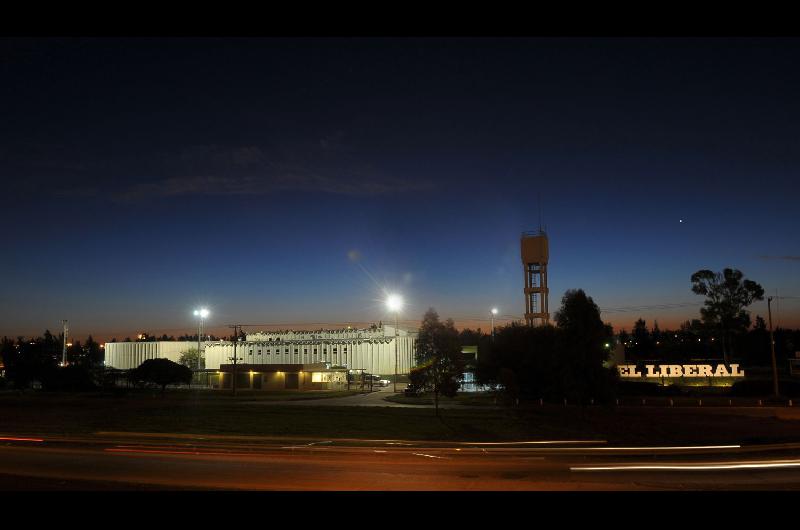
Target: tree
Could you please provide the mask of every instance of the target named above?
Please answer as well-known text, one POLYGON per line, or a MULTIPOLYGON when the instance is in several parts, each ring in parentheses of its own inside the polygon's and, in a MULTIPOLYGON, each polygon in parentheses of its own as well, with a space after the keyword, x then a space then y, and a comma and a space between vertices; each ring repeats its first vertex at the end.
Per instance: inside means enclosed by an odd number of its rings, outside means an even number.
POLYGON ((103 362, 103 352, 98 343, 94 341, 92 336, 89 335, 85 344, 86 360, 89 366, 101 366, 103 362))
POLYGON ((61 346, 58 339, 46 330, 44 336, 27 340, 20 335, 15 345, 9 340, 4 340, 2 354, 7 378, 18 389, 25 389, 34 381, 42 382, 50 377, 52 372, 56 370, 61 353, 61 346))
POLYGON ((187 384, 191 383, 192 377, 192 371, 187 367, 163 358, 145 360, 140 366, 130 371, 129 376, 131 380, 147 383, 152 383, 161 386, 163 394, 167 385, 174 384, 187 384))
POLYGON ((721 273, 708 270, 699 270, 691 276, 692 290, 695 294, 707 296, 703 306, 700 311, 703 322, 707 325, 719 331, 722 343, 724 362, 729 363, 730 357, 731 341, 734 334, 745 331, 750 325, 749 313, 744 309, 757 300, 763 300, 764 288, 756 282, 743 278, 743 273, 735 269, 725 268, 721 273))
POLYGON ((204 359, 201 351, 196 348, 191 348, 186 351, 181 353, 178 363, 191 369, 199 370, 204 368, 204 359))
POLYGON ((769 333, 766 322, 762 317, 757 315, 755 321, 753 328, 743 337, 744 353, 745 351, 744 361, 746 366, 759 365, 767 365, 771 364, 770 340, 769 333))
POLYGON ((653 330, 652 328, 650 339, 652 344, 657 344, 661 341, 662 335, 661 331, 658 324, 657 319, 654 322, 653 330))
POLYGON ((640 318, 634 324, 632 332, 632 338, 634 342, 633 349, 637 358, 644 358, 652 354, 652 348, 651 335, 644 320, 640 318))
POLYGON ((434 393, 435 414, 439 415, 438 403, 440 395, 451 397, 455 396, 459 388, 464 371, 464 360, 461 354, 461 346, 459 334, 450 318, 444 323, 440 322, 439 317, 434 309, 430 308, 425 314, 419 332, 417 346, 417 357, 420 363, 415 369, 411 380, 434 393))
POLYGON ((580 402, 585 402, 587 397, 598 399, 608 399, 613 393, 616 371, 604 367, 604 362, 608 360, 611 351, 603 346, 613 338, 613 329, 602 321, 599 308, 589 296, 581 289, 567 291, 562 298, 562 306, 555 316, 555 320, 560 332, 559 344, 564 394, 580 402))
POLYGON ((616 379, 616 370, 603 367, 610 353, 604 344, 612 342, 613 330, 601 320, 598 306, 581 290, 572 290, 565 293, 560 311, 555 316, 556 326, 547 325, 534 327, 515 323, 497 329, 494 340, 487 340, 480 348, 477 377, 482 384, 501 385, 507 397, 513 401, 518 396, 532 399, 569 400, 574 403, 588 403, 592 398, 598 402, 610 400, 613 396, 616 379))
POLYGON ((623 328, 620 332, 618 336, 619 340, 620 343, 626 346, 629 340, 629 336, 625 329, 623 328))
POLYGON ((480 328, 474 330, 467 328, 460 332, 460 339, 462 346, 470 346, 477 345, 481 339, 485 335, 480 328))
POLYGON ((95 390, 97 387, 93 374, 89 366, 85 363, 74 362, 64 367, 55 367, 45 372, 41 378, 42 388, 48 391, 70 391, 70 392, 95 390))

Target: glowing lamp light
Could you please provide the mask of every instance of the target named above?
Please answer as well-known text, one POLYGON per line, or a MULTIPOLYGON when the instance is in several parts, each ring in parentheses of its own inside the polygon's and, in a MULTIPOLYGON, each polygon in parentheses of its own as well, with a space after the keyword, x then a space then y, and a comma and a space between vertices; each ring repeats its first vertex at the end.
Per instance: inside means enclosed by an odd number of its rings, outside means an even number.
POLYGON ((402 309, 403 305, 403 300, 401 296, 396 294, 392 294, 387 297, 386 304, 389 311, 394 312, 398 312, 402 309))
POLYGON ((498 314, 498 310, 497 308, 493 308, 492 307, 491 312, 493 315, 497 315, 498 314))
POLYGON ((206 318, 210 314, 209 310, 205 308, 202 308, 198 310, 193 311, 195 316, 199 316, 202 318, 206 318))

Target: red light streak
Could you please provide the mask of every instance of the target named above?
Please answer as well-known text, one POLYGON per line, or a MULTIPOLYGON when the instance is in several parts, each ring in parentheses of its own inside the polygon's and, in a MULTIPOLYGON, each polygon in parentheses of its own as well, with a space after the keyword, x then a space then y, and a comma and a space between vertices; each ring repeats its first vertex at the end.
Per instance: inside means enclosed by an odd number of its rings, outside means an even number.
POLYGON ((45 440, 41 439, 29 438, 7 437, 0 437, 0 441, 23 441, 38 442, 42 442, 45 440))

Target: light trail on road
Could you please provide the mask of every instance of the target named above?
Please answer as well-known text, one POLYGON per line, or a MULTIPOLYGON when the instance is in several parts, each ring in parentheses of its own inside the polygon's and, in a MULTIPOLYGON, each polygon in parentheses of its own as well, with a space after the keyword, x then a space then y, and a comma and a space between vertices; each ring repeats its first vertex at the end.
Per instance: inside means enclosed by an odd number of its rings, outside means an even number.
POLYGON ((19 441, 40 442, 44 442, 44 439, 32 438, 10 437, 0 436, 0 441, 19 441))
MULTIPOLYGON (((339 445, 333 440, 306 440, 306 444, 288 447, 275 440, 263 443, 232 444, 229 438, 197 445, 180 436, 173 441, 148 439, 151 443, 130 443, 110 446, 88 437, 86 444, 76 441, 52 443, 49 436, 46 443, 32 445, 23 441, 0 445, 0 473, 25 478, 112 482, 124 490, 143 484, 171 489, 197 488, 238 490, 415 491, 437 491, 587 490, 684 489, 685 477, 680 471, 692 472, 698 488, 745 488, 749 485, 775 485, 800 489, 800 448, 795 444, 760 446, 721 445, 629 446, 619 447, 587 446, 556 447, 527 444, 480 447, 472 442, 453 443, 448 446, 411 447, 393 442, 339 445), (738 460, 740 451, 762 450, 763 459, 738 460), (641 462, 642 455, 664 455, 665 462, 641 462), (732 478, 721 484, 718 478, 722 469, 732 478), (674 458, 680 454, 686 455, 679 462, 674 458), (754 471, 767 471, 755 476, 754 471)), ((87 488, 86 483, 76 483, 76 488, 87 488)))
POLYGON ((800 460, 782 460, 766 461, 760 461, 738 462, 734 463, 728 462, 711 462, 691 464, 635 465, 602 466, 590 467, 571 467, 570 471, 627 471, 650 470, 687 471, 735 470, 740 469, 758 469, 787 468, 800 467, 800 460))

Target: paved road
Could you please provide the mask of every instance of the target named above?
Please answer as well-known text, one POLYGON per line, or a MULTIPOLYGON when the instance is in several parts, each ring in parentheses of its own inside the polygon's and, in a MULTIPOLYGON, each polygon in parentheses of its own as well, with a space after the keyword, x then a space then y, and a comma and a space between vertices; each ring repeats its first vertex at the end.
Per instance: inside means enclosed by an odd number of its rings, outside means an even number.
POLYGON ((304 490, 501 490, 506 491, 521 490, 800 489, 800 445, 760 447, 719 446, 666 448, 610 447, 601 441, 563 441, 503 444, 417 442, 397 440, 295 440, 275 438, 108 433, 78 438, 32 438, 28 440, 3 440, 0 449, 0 488, 19 489, 30 483, 32 488, 49 480, 62 489, 149 489, 304 490))

